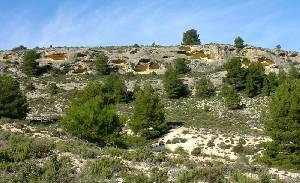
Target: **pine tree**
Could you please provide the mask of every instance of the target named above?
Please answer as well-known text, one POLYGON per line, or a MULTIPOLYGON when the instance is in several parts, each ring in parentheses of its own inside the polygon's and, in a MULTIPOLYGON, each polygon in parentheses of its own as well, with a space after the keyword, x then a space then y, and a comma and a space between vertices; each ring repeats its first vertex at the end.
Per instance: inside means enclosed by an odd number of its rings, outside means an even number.
POLYGON ((270 72, 264 79, 263 83, 262 94, 266 95, 264 96, 268 96, 272 93, 274 93, 279 84, 279 80, 277 74, 273 72, 270 72))
POLYGON ((263 160, 270 165, 277 166, 284 168, 288 168, 300 170, 300 107, 300 79, 287 81, 282 84, 277 88, 275 93, 271 95, 269 107, 268 112, 266 117, 265 115, 265 130, 267 134, 271 137, 273 141, 269 142, 267 146, 265 151, 263 160))
POLYGON ((209 97, 213 95, 214 95, 215 91, 215 88, 212 82, 206 77, 201 77, 196 83, 196 94, 197 96, 202 98, 209 97))
POLYGON ((241 49, 245 47, 244 44, 244 40, 239 36, 237 37, 236 37, 234 41, 234 45, 236 48, 241 49))
POLYGON ((106 75, 110 74, 110 69, 108 63, 108 57, 106 55, 102 54, 101 54, 97 57, 96 62, 96 70, 99 75, 106 75))
POLYGON ((23 118, 27 115, 26 114, 28 111, 26 99, 23 95, 20 89, 20 86, 18 81, 10 76, 2 75, 0 75, 0 118, 2 117, 15 118, 23 118))
POLYGON ((288 75, 290 79, 300 79, 300 73, 297 69, 293 64, 290 64, 288 72, 288 75))
POLYGON ((61 124, 64 129, 71 134, 77 137, 88 140, 92 142, 111 142, 114 137, 118 136, 122 125, 120 120, 118 116, 115 111, 113 103, 109 103, 105 97, 105 93, 103 93, 103 89, 101 84, 97 82, 92 83, 88 84, 84 90, 79 92, 76 97, 72 102, 70 107, 67 110, 61 121, 61 124))
POLYGON ((185 59, 181 58, 177 58, 175 61, 175 68, 177 72, 177 73, 181 74, 185 74, 185 73, 189 72, 189 68, 186 63, 185 59))
POLYGON ((151 139, 157 137, 166 129, 166 125, 164 111, 164 106, 161 102, 159 98, 158 93, 148 84, 146 84, 143 89, 141 89, 137 92, 135 101, 134 102, 134 113, 132 121, 130 121, 129 125, 133 132, 137 133, 144 137, 148 139, 151 139))
POLYGON ((235 57, 231 59, 225 64, 225 69, 227 72, 226 76, 223 81, 228 84, 233 86, 236 90, 240 91, 244 89, 246 80, 245 82, 246 73, 244 68, 242 68, 242 66, 240 58, 235 57))
POLYGON ((263 86, 263 83, 265 78, 264 69, 263 65, 259 63, 251 63, 246 70, 246 93, 248 96, 249 97, 253 97, 261 93, 261 90, 263 86))
POLYGON ((225 84, 224 84, 222 88, 222 95, 224 98, 225 106, 228 108, 233 110, 241 108, 240 107, 240 99, 241 101, 240 97, 237 92, 235 88, 229 85, 225 84))
POLYGON ((199 37, 199 33, 198 35, 197 30, 193 29, 190 29, 183 33, 183 36, 182 45, 200 45, 201 43, 199 37))
POLYGON ((285 82, 288 78, 288 76, 286 72, 282 69, 280 69, 278 75, 278 83, 279 85, 285 82))
POLYGON ((127 88, 124 82, 120 76, 116 74, 112 74, 114 75, 109 75, 108 77, 105 81, 103 87, 103 91, 106 95, 108 101, 111 101, 111 103, 125 102, 128 101, 127 94, 127 88))
POLYGON ((181 80, 179 80, 178 75, 176 71, 173 67, 169 67, 166 71, 164 77, 164 87, 168 97, 171 98, 178 98, 184 95, 184 88, 183 84, 181 80))
POLYGON ((35 61, 39 58, 39 54, 35 51, 37 50, 30 50, 26 52, 23 58, 22 70, 26 75, 31 76, 36 76, 38 75, 40 70, 38 66, 39 64, 39 63, 35 61))

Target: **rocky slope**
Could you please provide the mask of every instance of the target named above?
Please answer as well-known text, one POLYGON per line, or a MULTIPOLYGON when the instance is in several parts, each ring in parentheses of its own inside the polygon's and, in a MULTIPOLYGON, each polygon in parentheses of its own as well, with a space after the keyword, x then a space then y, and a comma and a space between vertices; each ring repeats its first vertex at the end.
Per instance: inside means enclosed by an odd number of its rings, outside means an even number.
MULTIPOLYGON (((61 47, 59 48, 38 48, 37 50, 42 57, 38 60, 41 66, 52 66, 61 69, 67 66, 70 67, 69 73, 90 73, 94 72, 94 64, 97 54, 101 53, 105 53, 109 58, 110 65, 121 73, 124 74, 132 73, 137 74, 148 74, 154 72, 159 74, 163 73, 167 65, 172 63, 175 58, 184 58, 189 60, 189 65, 192 71, 199 72, 209 67, 219 67, 231 57, 241 57, 245 66, 250 62, 260 62, 269 69, 272 69, 280 67, 286 68, 289 62, 300 62, 300 57, 299 53, 292 51, 286 51, 274 49, 266 49, 248 46, 240 50, 230 45, 207 44, 209 45, 191 46, 178 46, 128 47, 100 47, 88 48, 84 47, 72 48, 61 47)), ((4 72, 7 68, 4 63, 7 62, 21 62, 24 51, 2 51, 0 54, 0 71, 4 72)), ((14 70, 12 67, 10 70, 14 70)))
MULTIPOLYGON (((42 48, 36 49, 41 56, 38 62, 44 73, 37 77, 28 77, 21 71, 22 57, 25 51, 0 51, 0 72, 12 75, 20 81, 22 90, 26 95, 30 109, 25 122, 13 121, 9 123, 0 120, 0 147, 1 145, 1 132, 3 140, 7 140, 5 133, 20 134, 35 140, 40 139, 42 144, 52 143, 56 146, 48 153, 70 158, 72 166, 79 178, 87 163, 108 158, 121 160, 122 169, 127 170, 132 173, 143 171, 148 177, 152 169, 158 167, 166 172, 168 181, 173 182, 183 174, 188 173, 191 167, 212 168, 210 172, 213 176, 216 172, 214 167, 219 167, 222 175, 227 177, 237 169, 250 178, 257 179, 260 174, 265 172, 276 178, 282 179, 286 182, 300 182, 300 173, 267 167, 259 163, 258 160, 263 150, 261 143, 271 140, 264 134, 263 125, 260 121, 260 116, 268 104, 268 97, 259 96, 252 98, 242 96, 241 104, 245 107, 239 110, 230 110, 226 108, 222 99, 219 95, 222 79, 226 73, 223 67, 227 60, 233 57, 241 57, 245 66, 251 62, 261 62, 265 67, 267 72, 288 68, 289 64, 293 63, 296 67, 300 67, 300 56, 297 52, 249 47, 239 50, 230 45, 225 45, 209 44, 211 45, 191 46, 115 47, 75 48, 42 48), (75 138, 65 133, 55 121, 62 115, 77 91, 82 89, 89 81, 104 81, 107 77, 95 75, 95 63, 96 57, 100 52, 108 55, 110 67, 121 73, 129 90, 132 90, 135 84, 142 85, 147 82, 151 83, 158 91, 165 106, 166 119, 172 128, 160 138, 154 140, 150 145, 146 143, 135 148, 129 149, 120 149, 109 147, 100 147, 75 138), (189 97, 173 100, 166 98, 164 94, 162 75, 168 65, 173 64, 176 58, 185 58, 192 71, 181 78, 188 87, 191 93, 189 97), (195 90, 194 83, 205 72, 217 88, 217 95, 208 99, 200 99, 194 96, 195 90), (58 90, 56 94, 51 94, 49 87, 51 83, 56 83, 58 90)), ((133 103, 121 103, 116 106, 118 114, 123 115, 130 120, 133 112, 133 103)), ((113 176, 117 182, 124 182, 119 174, 113 176)), ((131 131, 125 127, 124 132, 131 131)))

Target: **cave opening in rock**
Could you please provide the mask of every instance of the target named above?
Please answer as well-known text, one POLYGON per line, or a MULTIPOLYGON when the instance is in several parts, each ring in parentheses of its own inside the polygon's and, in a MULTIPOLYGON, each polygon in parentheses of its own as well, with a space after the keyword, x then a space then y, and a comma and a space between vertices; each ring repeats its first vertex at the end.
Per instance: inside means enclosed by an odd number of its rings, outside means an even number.
POLYGON ((134 67, 134 71, 139 72, 144 72, 148 70, 148 65, 139 63, 140 64, 138 64, 134 67))
POLYGON ((67 59, 67 55, 64 53, 57 53, 55 54, 51 54, 46 56, 46 58, 53 60, 66 60, 67 59))
POLYGON ((149 65, 149 69, 153 70, 160 69, 160 68, 159 64, 155 63, 150 63, 149 65))

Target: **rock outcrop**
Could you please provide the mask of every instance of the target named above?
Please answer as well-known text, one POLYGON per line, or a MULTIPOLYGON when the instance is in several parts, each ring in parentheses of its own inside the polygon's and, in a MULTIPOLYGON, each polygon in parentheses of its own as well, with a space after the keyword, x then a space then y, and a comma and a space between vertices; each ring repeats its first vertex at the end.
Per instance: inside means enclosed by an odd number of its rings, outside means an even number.
MULTIPOLYGON (((96 56, 100 53, 106 54, 109 58, 109 63, 111 67, 117 70, 122 74, 126 74, 130 73, 137 74, 148 74, 154 72, 158 74, 164 73, 166 66, 171 65, 176 58, 184 58, 189 61, 189 65, 192 71, 200 72, 207 67, 216 66, 222 66, 226 61, 232 57, 240 57, 242 60, 244 65, 247 65, 251 62, 261 62, 267 69, 282 68, 286 68, 290 62, 296 62, 300 63, 300 57, 299 53, 291 51, 286 51, 274 49, 266 49, 249 46, 239 50, 232 45, 208 44, 209 45, 186 46, 164 46, 124 47, 97 47, 89 48, 85 47, 73 48, 60 47, 56 48, 50 48, 36 49, 41 56, 39 60, 40 65, 50 65, 59 69, 68 65, 69 65, 71 69, 70 73, 90 73, 94 72, 96 56)), ((22 61, 22 57, 25 51, 5 51, 0 53, 0 62, 20 63, 22 61)))

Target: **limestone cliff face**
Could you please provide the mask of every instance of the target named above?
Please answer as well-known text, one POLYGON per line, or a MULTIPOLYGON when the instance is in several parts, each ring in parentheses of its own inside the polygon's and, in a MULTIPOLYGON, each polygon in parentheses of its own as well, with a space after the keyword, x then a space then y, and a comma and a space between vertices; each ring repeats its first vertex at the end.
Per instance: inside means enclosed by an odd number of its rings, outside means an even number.
MULTIPOLYGON (((109 58, 109 63, 111 67, 117 70, 122 74, 126 74, 130 73, 137 74, 148 74, 154 72, 160 74, 164 72, 165 68, 177 58, 184 58, 189 61, 189 65, 193 71, 200 71, 209 66, 222 66, 226 61, 232 57, 240 57, 245 65, 249 64, 251 62, 260 62, 267 68, 286 68, 289 62, 300 62, 300 55, 296 52, 271 49, 266 49, 248 46, 240 50, 237 49, 231 45, 211 44, 206 45, 188 46, 156 46, 152 47, 148 46, 140 47, 97 47, 89 48, 85 47, 73 48, 49 48, 37 49, 41 56, 41 58, 37 61, 42 65, 50 65, 59 68, 69 65, 71 73, 90 73, 95 72, 95 62, 96 56, 100 53, 106 54, 109 58)), ((22 61, 22 57, 25 51, 5 51, 0 53, 0 72, 5 68, 5 63, 16 63, 14 67, 18 68, 19 63, 22 61)))

